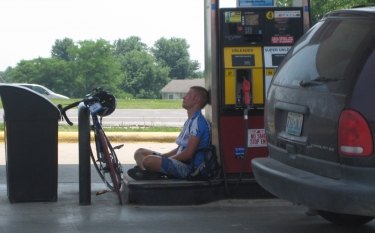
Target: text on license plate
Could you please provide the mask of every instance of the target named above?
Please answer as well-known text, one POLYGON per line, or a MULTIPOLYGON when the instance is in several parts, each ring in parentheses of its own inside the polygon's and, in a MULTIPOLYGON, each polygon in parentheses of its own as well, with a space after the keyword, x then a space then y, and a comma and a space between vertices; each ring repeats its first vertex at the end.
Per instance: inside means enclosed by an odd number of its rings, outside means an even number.
POLYGON ((301 135, 303 120, 303 114, 296 113, 292 112, 288 112, 288 114, 286 126, 286 132, 293 135, 299 136, 301 135))

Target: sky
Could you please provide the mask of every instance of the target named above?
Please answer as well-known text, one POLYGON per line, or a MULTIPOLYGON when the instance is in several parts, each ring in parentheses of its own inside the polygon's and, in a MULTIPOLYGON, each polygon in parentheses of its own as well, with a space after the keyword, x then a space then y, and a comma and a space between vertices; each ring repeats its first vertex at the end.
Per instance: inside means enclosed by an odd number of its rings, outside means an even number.
MULTIPOLYGON (((154 42, 163 37, 168 39, 172 37, 185 38, 190 46, 189 51, 191 59, 200 61, 202 71, 204 67, 204 0, 0 0, 0 24, 1 28, 0 43, 0 71, 4 71, 9 66, 14 67, 22 60, 30 60, 40 57, 49 58, 51 49, 57 39, 71 38, 75 41, 105 39, 112 44, 114 40, 125 39, 131 36, 137 36, 150 47, 154 45, 154 42)), ((236 0, 221 0, 220 5, 224 7, 236 6, 236 0)))

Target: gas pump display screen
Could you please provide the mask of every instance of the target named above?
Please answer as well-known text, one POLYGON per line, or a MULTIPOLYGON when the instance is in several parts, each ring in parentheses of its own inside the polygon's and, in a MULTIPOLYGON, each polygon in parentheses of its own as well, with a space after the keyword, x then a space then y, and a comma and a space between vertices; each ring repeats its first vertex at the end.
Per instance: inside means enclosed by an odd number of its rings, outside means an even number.
POLYGON ((232 66, 255 66, 255 59, 253 54, 250 54, 246 55, 232 55, 232 66))
POLYGON ((281 62, 286 55, 287 54, 272 54, 272 66, 279 66, 281 62))
POLYGON ((303 28, 302 7, 251 7, 247 8, 242 8, 232 9, 234 8, 221 9, 221 29, 222 44, 232 46, 255 45, 259 45, 266 46, 271 45, 275 46, 280 45, 293 45, 303 34, 303 28))
POLYGON ((241 11, 228 11, 226 12, 225 13, 225 23, 241 23, 241 11))
POLYGON ((256 25, 259 25, 259 14, 254 14, 250 15, 245 15, 245 25, 250 25, 250 26, 254 25, 258 26, 256 25))

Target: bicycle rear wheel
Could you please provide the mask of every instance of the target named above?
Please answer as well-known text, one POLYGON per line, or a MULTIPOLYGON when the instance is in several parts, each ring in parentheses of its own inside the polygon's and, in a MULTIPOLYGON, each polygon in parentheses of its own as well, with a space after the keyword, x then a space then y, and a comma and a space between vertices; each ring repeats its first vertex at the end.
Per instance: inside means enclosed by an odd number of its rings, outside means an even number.
POLYGON ((104 134, 103 130, 100 129, 99 132, 100 140, 102 144, 104 152, 107 158, 109 169, 110 167, 109 173, 111 176, 112 182, 118 197, 121 206, 122 204, 122 199, 121 195, 120 190, 121 177, 121 172, 119 175, 118 172, 118 165, 116 162, 117 158, 116 155, 112 149, 112 154, 109 153, 108 140, 106 136, 104 134), (116 170, 115 168, 116 165, 116 170))
MULTIPOLYGON (((102 150, 106 157, 108 163, 107 164, 109 171, 108 171, 110 175, 112 182, 112 186, 118 197, 120 205, 122 205, 122 200, 120 191, 122 176, 122 170, 121 166, 113 149, 110 145, 108 140, 104 134, 103 130, 99 129, 99 139, 101 143, 102 147, 102 150)), ((106 183, 108 187, 109 182, 106 182, 106 183)))
MULTIPOLYGON (((95 157, 92 146, 90 146, 90 154, 92 162, 98 174, 101 179, 111 191, 116 191, 112 182, 105 179, 104 175, 105 173, 109 173, 109 166, 107 166, 107 159, 103 149, 104 147, 101 142, 98 135, 94 134, 95 135, 94 140, 89 144, 95 144, 96 146, 96 157, 95 157)), ((112 155, 115 172, 119 184, 119 188, 121 188, 122 183, 120 182, 123 178, 122 174, 123 174, 122 166, 118 159, 114 149, 113 148, 107 138, 107 143, 109 151, 110 151, 110 155, 112 155)))
MULTIPOLYGON (((114 188, 112 183, 107 181, 104 176, 102 172, 103 165, 103 163, 105 167, 105 163, 100 162, 99 160, 95 159, 92 148, 91 147, 91 152, 90 156, 96 170, 98 174, 101 179, 111 191, 115 191, 115 188, 114 188)), ((99 158, 102 156, 96 156, 99 158)), ((99 153, 101 152, 96 152, 99 153)))

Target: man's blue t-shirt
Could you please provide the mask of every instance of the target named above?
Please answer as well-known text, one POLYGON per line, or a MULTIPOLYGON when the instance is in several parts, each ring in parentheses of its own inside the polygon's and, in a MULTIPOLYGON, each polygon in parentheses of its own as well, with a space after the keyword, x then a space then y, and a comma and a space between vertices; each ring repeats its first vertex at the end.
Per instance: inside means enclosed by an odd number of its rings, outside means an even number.
POLYGON ((185 123, 183 129, 180 134, 176 140, 176 144, 179 145, 179 150, 177 154, 186 149, 190 135, 197 136, 200 140, 197 150, 198 151, 195 156, 194 162, 194 166, 200 165, 204 160, 204 151, 199 151, 200 149, 204 149, 209 148, 211 141, 211 125, 207 120, 202 114, 201 109, 195 112, 193 117, 188 119, 185 123))

